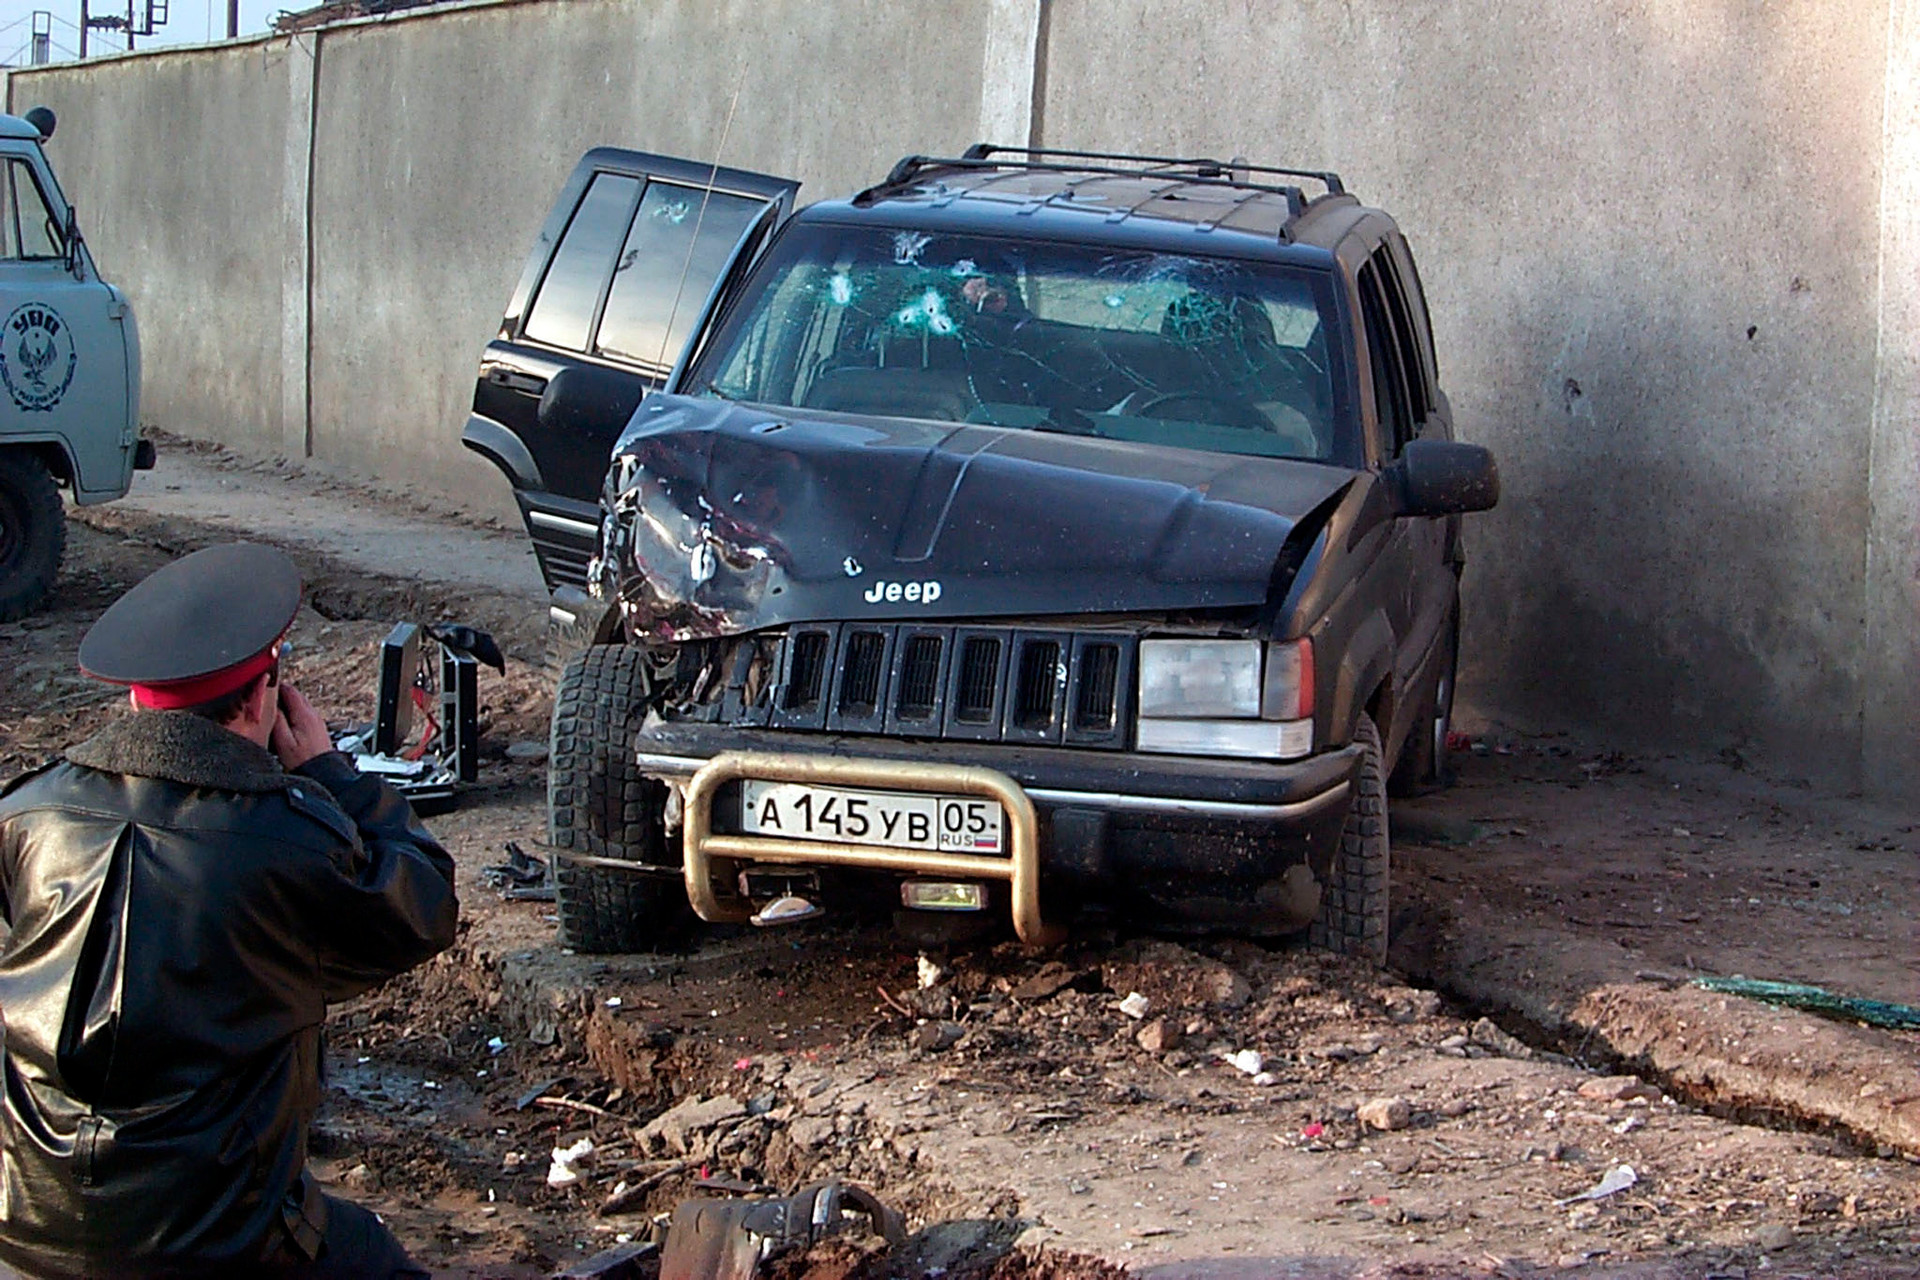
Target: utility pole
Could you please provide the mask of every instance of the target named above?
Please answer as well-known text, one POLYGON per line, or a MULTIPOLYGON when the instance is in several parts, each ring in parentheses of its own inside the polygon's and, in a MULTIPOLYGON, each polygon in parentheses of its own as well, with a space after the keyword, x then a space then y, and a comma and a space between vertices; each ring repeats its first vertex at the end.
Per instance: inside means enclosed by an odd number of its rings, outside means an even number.
POLYGON ((88 38, 90 25, 89 6, 89 0, 80 0, 80 18, 78 56, 82 61, 88 56, 88 38))
POLYGON ((126 20, 127 50, 131 53, 135 47, 135 29, 134 14, 135 0, 127 0, 127 16, 126 20))
POLYGON ((239 34, 239 0, 227 0, 226 10, 227 16, 227 39, 236 39, 239 34))
POLYGON ((32 14, 31 47, 30 64, 35 66, 46 65, 50 60, 51 28, 51 12, 42 10, 35 10, 32 14))

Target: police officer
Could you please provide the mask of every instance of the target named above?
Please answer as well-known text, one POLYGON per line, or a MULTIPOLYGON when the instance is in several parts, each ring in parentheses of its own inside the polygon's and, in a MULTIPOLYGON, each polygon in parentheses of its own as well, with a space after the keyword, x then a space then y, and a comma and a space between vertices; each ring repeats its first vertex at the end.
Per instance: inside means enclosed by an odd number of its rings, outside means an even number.
POLYGON ((207 548, 161 568, 112 605, 82 640, 80 664, 89 675, 129 687, 133 710, 52 764, 0 790, 0 889, 10 934, 0 961, 0 1259, 32 1276, 194 1277, 201 1276, 424 1277, 372 1212, 322 1194, 305 1169, 307 1131, 319 1101, 324 1011, 448 947, 457 923, 452 862, 395 792, 334 751, 324 721, 279 672, 280 646, 300 602, 300 576, 283 553, 242 544, 207 548))

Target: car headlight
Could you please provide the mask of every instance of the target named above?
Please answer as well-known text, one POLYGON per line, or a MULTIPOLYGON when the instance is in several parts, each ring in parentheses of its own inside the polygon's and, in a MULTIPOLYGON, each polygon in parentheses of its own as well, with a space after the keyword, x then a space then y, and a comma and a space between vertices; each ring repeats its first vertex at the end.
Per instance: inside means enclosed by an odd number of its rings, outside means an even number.
POLYGON ((1143 640, 1139 648, 1139 715, 1144 718, 1259 718, 1262 681, 1262 647, 1259 641, 1227 641, 1143 640))
POLYGON ((1313 742, 1314 677, 1311 642, 1143 640, 1140 647, 1137 749, 1147 752, 1216 755, 1291 760, 1311 753, 1313 742))

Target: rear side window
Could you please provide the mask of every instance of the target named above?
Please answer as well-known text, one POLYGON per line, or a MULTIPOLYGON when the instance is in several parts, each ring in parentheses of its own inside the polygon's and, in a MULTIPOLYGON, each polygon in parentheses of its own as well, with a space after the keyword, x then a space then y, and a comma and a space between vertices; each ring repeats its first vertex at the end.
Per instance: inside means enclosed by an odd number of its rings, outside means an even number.
POLYGON ((711 289, 754 220, 769 206, 761 199, 652 180, 648 185, 620 254, 596 342, 598 349, 606 355, 640 364, 670 367, 684 346, 711 289))
POLYGON ((19 158, 6 162, 4 183, 0 190, 0 223, 0 258, 12 260, 57 259, 64 257, 63 235, 40 189, 30 164, 19 158))
POLYGON ((1402 364, 1403 345, 1395 331, 1382 283, 1374 263, 1370 262, 1361 268, 1357 281, 1362 310, 1380 432, 1377 447, 1382 458, 1395 458, 1414 433, 1408 378, 1402 364))
POLYGON ((575 351, 585 351, 598 301, 626 232, 640 182, 632 177, 602 173, 595 176, 567 227, 524 326, 527 337, 538 342, 575 351))

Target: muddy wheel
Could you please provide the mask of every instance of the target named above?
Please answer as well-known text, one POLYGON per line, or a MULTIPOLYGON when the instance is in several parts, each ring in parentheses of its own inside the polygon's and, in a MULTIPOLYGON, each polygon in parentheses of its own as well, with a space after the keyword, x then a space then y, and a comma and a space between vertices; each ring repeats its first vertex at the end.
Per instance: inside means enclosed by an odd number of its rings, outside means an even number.
POLYGON ((1439 673, 1430 703, 1410 731, 1388 782, 1389 794, 1401 797, 1417 796, 1444 789, 1453 783, 1446 742, 1450 733, 1458 655, 1459 618, 1457 606, 1447 624, 1438 661, 1439 673))
POLYGON ((63 556, 65 541, 64 510, 54 479, 40 459, 21 450, 0 450, 0 623, 22 618, 41 604, 53 586, 63 556))
POLYGON ((1390 843, 1386 792, 1379 734, 1371 718, 1363 713, 1355 726, 1354 741, 1365 749, 1354 777, 1353 802, 1340 838, 1329 879, 1323 888, 1319 919, 1310 929, 1310 941, 1318 947, 1384 964, 1387 956, 1390 877, 1390 843))
MULTIPOLYGON (((662 821, 665 787, 641 775, 633 760, 635 735, 647 708, 651 685, 644 650, 624 645, 594 645, 568 661, 559 680, 551 726, 548 794, 549 840, 556 850, 677 870, 678 858, 667 858, 662 821)), ((669 945, 683 935, 691 914, 683 884, 676 874, 634 871, 571 862, 556 853, 556 895, 562 942, 582 952, 640 952, 669 945)))

